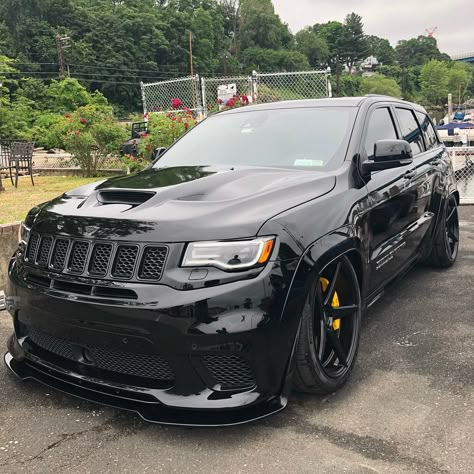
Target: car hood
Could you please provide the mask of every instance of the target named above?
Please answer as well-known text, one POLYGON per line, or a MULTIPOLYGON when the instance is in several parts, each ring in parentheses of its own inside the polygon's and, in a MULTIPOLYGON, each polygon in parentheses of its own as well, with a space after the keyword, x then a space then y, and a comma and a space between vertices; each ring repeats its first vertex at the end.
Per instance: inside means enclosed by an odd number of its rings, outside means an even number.
POLYGON ((290 208, 330 192, 335 187, 335 177, 327 173, 305 170, 247 167, 186 166, 146 170, 137 174, 89 184, 69 192, 45 204, 35 220, 35 226, 43 227, 45 232, 60 234, 77 235, 82 237, 127 239, 133 236, 133 240, 172 242, 212 239, 224 239, 255 236, 263 224, 272 217, 290 208))

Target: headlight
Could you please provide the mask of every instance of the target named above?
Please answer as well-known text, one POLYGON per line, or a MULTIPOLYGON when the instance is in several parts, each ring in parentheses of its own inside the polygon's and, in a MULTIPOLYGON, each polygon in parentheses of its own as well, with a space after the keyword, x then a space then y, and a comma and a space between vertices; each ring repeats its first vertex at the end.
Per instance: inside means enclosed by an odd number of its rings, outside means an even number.
POLYGON ((18 240, 19 238, 19 243, 22 243, 26 245, 28 241, 30 233, 30 228, 26 226, 24 222, 22 222, 19 229, 18 240))
POLYGON ((215 241, 190 243, 187 248, 183 259, 182 266, 186 267, 209 266, 214 266, 224 270, 242 270, 267 263, 271 255, 274 245, 275 239, 272 237, 264 237, 251 240, 235 241, 215 241))

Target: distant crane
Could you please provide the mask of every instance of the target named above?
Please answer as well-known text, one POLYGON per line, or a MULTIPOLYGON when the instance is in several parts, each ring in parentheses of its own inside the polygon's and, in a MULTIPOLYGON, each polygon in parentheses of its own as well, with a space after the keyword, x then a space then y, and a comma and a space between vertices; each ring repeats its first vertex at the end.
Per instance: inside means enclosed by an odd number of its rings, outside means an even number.
POLYGON ((433 37, 437 31, 438 27, 436 26, 434 27, 430 27, 425 29, 425 31, 428 37, 433 37))

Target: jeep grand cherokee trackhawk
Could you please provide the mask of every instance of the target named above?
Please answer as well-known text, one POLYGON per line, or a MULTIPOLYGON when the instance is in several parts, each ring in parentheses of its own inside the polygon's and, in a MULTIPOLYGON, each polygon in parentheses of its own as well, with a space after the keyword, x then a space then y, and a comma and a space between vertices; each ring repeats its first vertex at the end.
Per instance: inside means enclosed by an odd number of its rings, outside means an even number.
POLYGON ((459 200, 452 165, 423 107, 382 96, 310 100, 258 105, 215 114, 186 134, 145 171, 83 186, 32 209, 22 225, 20 244, 10 263, 7 304, 15 326, 4 361, 20 379, 31 378, 69 394, 134 412, 152 422, 191 425, 226 425, 250 421, 281 410, 286 405, 290 388, 317 394, 334 392, 347 381, 356 360, 362 315, 368 306, 380 297, 385 287, 419 260, 444 268, 453 264, 457 256, 459 235, 457 205, 459 200))

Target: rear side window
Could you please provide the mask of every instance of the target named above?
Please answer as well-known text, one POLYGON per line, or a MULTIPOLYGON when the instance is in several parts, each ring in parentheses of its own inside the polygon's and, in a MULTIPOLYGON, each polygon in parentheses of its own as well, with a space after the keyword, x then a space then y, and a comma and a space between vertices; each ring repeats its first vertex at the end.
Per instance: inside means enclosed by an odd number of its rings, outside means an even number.
POLYGON ((421 131, 418 125, 412 110, 401 108, 396 108, 396 110, 400 125, 402 133, 402 138, 410 143, 412 150, 413 154, 416 155, 424 151, 423 140, 421 131))
POLYGON ((421 112, 416 112, 417 117, 424 136, 427 149, 435 148, 439 144, 437 136, 432 124, 430 120, 427 115, 421 112))
POLYGON ((373 158, 375 144, 378 140, 387 139, 397 139, 397 135, 390 111, 388 108, 384 107, 375 110, 370 117, 368 127, 365 145, 366 152, 369 159, 373 158))

